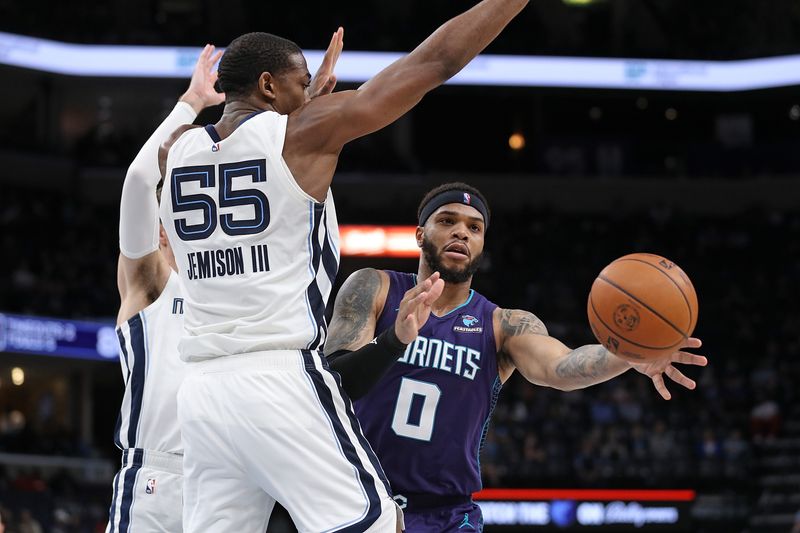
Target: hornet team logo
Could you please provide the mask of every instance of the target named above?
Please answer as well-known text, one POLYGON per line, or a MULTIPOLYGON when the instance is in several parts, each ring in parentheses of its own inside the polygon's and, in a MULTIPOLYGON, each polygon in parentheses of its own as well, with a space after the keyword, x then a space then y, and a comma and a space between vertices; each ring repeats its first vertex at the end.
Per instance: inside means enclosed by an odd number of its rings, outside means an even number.
POLYGON ((462 317, 462 321, 464 325, 468 327, 472 327, 473 326, 479 322, 477 318, 470 315, 463 315, 462 317))
POLYGON ((464 193, 464 202, 466 205, 470 205, 471 203, 471 195, 468 193, 464 193))
POLYGON ((453 328, 453 330, 457 332, 474 333, 482 333, 483 329, 479 324, 479 319, 471 315, 466 314, 460 315, 459 320, 453 328))

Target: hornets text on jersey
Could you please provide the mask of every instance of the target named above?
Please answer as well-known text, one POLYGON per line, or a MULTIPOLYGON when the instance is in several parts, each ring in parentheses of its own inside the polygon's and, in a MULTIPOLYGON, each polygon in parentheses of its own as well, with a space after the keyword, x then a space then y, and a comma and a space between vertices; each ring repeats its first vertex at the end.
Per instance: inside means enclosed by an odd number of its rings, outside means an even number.
MULTIPOLYGON (((355 410, 366 436, 376 452, 395 493, 399 495, 418 494, 449 496, 462 495, 468 497, 481 488, 479 454, 501 386, 497 365, 492 313, 498 307, 476 292, 471 291, 467 301, 440 318, 432 314, 403 355, 369 393, 355 403, 355 410)), ((404 293, 416 285, 416 275, 387 271, 390 278, 390 289, 376 327, 376 335, 393 325, 404 293)))

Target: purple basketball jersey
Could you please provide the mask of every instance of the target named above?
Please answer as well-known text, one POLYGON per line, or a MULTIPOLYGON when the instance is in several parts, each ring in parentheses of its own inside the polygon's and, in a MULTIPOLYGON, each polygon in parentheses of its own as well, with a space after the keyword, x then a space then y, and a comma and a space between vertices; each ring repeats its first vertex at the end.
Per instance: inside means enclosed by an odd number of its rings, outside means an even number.
MULTIPOLYGON (((435 495, 469 495, 481 489, 479 453, 501 385, 498 373, 492 312, 498 307, 476 292, 470 291, 467 301, 442 317, 431 315, 417 338, 370 393, 355 403, 355 411, 367 438, 378 456, 395 494, 420 493, 435 495)), ((376 328, 377 334, 393 326, 403 294, 417 283, 414 274, 386 271, 390 278, 389 292, 376 328)))

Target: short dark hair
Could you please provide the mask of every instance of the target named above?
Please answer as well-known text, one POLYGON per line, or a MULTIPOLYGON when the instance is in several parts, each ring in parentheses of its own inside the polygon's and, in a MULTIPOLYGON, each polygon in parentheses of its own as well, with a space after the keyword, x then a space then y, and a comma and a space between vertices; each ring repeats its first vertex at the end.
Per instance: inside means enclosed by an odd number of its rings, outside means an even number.
POLYGON ((252 32, 240 36, 233 40, 226 49, 218 67, 219 83, 221 89, 229 96, 237 97, 246 95, 253 90, 255 84, 262 73, 267 72, 274 74, 279 74, 291 66, 289 57, 302 52, 297 44, 287 39, 263 32, 252 32))
POLYGON ((485 197, 477 188, 462 182, 451 182, 440 185, 433 189, 427 192, 418 205, 417 214, 417 220, 421 218, 423 208, 429 203, 432 198, 442 193, 454 190, 466 192, 478 198, 482 201, 486 208, 488 217, 491 217, 491 211, 488 202, 485 197))

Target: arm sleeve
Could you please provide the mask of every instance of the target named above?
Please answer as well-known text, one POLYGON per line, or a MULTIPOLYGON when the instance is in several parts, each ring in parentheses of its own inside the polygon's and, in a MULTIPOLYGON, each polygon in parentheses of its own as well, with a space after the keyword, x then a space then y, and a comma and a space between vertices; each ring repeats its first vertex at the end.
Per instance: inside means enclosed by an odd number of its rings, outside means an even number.
POLYGON ((128 259, 139 259, 157 250, 159 241, 158 203, 156 197, 156 187, 161 177, 158 162, 158 148, 179 126, 192 123, 197 115, 190 105, 184 102, 179 102, 172 111, 145 143, 129 167, 123 185, 120 210, 119 235, 120 251, 128 259))
POLYGON ((328 359, 330 367, 342 376, 342 386, 352 400, 356 400, 367 394, 389 369, 402 355, 407 345, 402 344, 395 334, 394 327, 390 327, 369 343, 356 351, 339 350, 329 355, 328 359))

